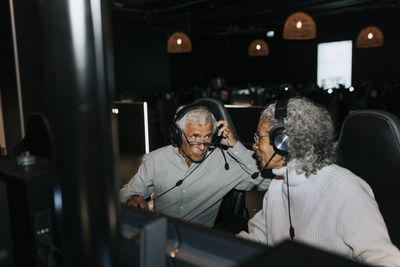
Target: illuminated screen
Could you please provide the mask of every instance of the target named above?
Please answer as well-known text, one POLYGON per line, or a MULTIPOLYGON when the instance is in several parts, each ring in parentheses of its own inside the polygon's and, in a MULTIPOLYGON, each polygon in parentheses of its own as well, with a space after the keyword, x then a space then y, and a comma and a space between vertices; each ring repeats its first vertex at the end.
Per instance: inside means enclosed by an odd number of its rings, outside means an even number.
POLYGON ((323 89, 338 88, 340 84, 344 85, 348 89, 351 85, 352 61, 352 41, 340 41, 338 42, 334 42, 322 43, 318 44, 318 53, 317 76, 317 80, 318 86, 322 87, 323 89))

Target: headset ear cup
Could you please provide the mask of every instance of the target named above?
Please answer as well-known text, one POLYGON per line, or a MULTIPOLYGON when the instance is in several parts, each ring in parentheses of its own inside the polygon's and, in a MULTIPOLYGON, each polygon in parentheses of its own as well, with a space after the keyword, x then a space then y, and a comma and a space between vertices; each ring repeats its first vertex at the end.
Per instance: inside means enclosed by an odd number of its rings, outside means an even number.
POLYGON ((280 155, 285 156, 289 155, 288 154, 288 148, 289 140, 288 136, 284 133, 284 126, 279 123, 276 125, 269 131, 270 143, 273 147, 275 152, 280 155))
POLYGON ((177 123, 173 123, 169 128, 169 133, 168 131, 170 141, 172 145, 179 147, 182 145, 182 134, 181 129, 175 124, 177 123))
POLYGON ((275 140, 274 141, 274 149, 278 155, 287 156, 288 154, 288 145, 289 139, 287 135, 283 133, 281 134, 276 136, 275 140))

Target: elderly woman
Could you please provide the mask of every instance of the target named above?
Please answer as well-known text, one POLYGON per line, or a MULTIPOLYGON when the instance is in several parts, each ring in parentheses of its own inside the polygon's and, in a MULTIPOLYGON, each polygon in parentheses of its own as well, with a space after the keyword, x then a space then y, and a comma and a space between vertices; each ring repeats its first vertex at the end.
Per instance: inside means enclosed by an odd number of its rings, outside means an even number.
POLYGON ((262 166, 270 169, 278 176, 271 183, 263 199, 263 208, 249 222, 249 232, 240 232, 238 236, 267 244, 273 246, 289 238, 369 264, 388 266, 400 266, 400 252, 391 242, 386 227, 371 189, 367 183, 348 170, 334 164, 334 127, 330 116, 326 110, 305 99, 299 98, 293 98, 284 104, 272 104, 263 111, 259 123, 253 147, 262 166), (275 113, 275 105, 280 106, 275 113))

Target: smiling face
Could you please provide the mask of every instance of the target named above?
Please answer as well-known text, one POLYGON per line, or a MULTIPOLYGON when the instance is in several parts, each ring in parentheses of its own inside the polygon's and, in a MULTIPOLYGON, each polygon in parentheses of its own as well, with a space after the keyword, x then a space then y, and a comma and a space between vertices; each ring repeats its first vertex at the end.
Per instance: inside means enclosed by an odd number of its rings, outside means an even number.
MULTIPOLYGON (((187 137, 189 141, 195 141, 205 143, 211 142, 213 131, 213 124, 210 122, 204 125, 194 124, 188 121, 184 132, 187 137)), ((193 145, 189 144, 184 135, 182 133, 182 144, 179 149, 179 153, 185 158, 186 163, 190 166, 192 162, 201 162, 204 158, 207 151, 207 147, 203 144, 197 145, 193 145)))
MULTIPOLYGON (((257 157, 261 164, 261 166, 264 166, 274 154, 274 150, 272 145, 270 143, 269 134, 267 129, 270 129, 269 125, 267 120, 260 120, 258 125, 257 134, 259 136, 259 140, 253 144, 253 150, 255 150, 257 157)), ((283 167, 284 163, 283 157, 277 154, 271 161, 268 166, 267 169, 279 168, 283 167)))

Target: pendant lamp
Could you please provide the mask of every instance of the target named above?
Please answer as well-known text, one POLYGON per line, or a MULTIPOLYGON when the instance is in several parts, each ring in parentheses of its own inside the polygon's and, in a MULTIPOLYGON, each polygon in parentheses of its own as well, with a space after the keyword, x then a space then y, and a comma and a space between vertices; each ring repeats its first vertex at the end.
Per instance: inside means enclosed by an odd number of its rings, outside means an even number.
POLYGON ((303 40, 312 39, 316 38, 316 26, 313 18, 309 15, 303 12, 296 12, 289 16, 286 21, 284 26, 283 37, 284 39, 295 40, 303 40))
POLYGON ((190 38, 184 33, 182 32, 176 32, 171 35, 168 40, 167 45, 167 49, 168 53, 187 53, 192 51, 192 46, 190 38))
POLYGON ((250 43, 248 50, 248 55, 251 56, 266 56, 269 54, 269 50, 268 45, 265 41, 260 39, 256 39, 250 43))
POLYGON ((378 28, 374 26, 368 26, 361 30, 357 38, 356 47, 361 48, 367 48, 378 47, 383 46, 383 35, 382 31, 378 28))

